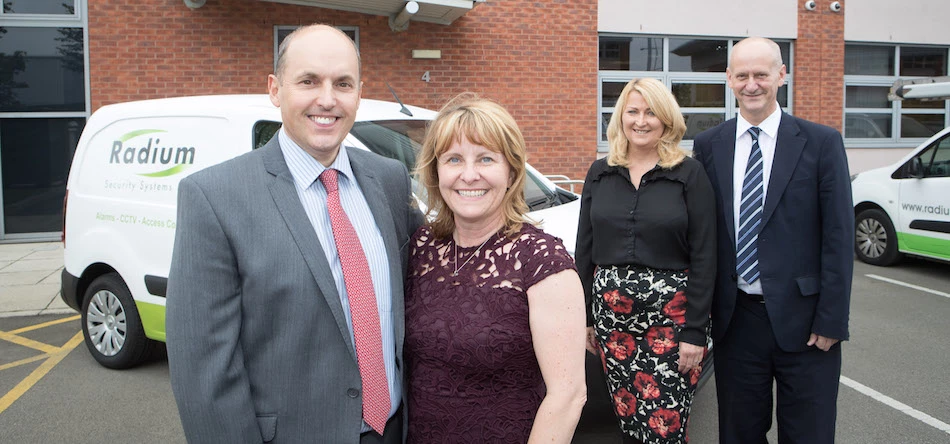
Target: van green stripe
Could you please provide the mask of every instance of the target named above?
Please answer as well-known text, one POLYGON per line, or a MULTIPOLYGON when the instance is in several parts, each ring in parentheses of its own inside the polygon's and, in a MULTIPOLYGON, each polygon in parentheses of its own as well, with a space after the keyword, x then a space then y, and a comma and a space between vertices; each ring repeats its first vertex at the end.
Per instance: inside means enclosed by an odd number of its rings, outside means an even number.
POLYGON ((124 143, 128 140, 135 137, 146 134, 157 133, 163 133, 168 131, 163 130, 151 129, 145 129, 141 130, 138 130, 127 133, 119 137, 118 140, 124 143))
POLYGON ((950 240, 940 239, 935 237, 923 236, 908 233, 898 232, 898 243, 901 247, 901 250, 912 254, 916 253, 950 260, 950 240), (927 250, 911 249, 903 247, 909 243, 925 243, 931 247, 927 250))
POLYGON ((135 303, 141 320, 146 337, 158 341, 165 342, 166 338, 165 323, 165 316, 166 310, 164 305, 155 304, 137 301, 135 303))
POLYGON ((189 167, 191 165, 180 164, 165 170, 152 173, 139 173, 140 176, 157 178, 162 177, 166 177, 174 175, 180 173, 189 167))

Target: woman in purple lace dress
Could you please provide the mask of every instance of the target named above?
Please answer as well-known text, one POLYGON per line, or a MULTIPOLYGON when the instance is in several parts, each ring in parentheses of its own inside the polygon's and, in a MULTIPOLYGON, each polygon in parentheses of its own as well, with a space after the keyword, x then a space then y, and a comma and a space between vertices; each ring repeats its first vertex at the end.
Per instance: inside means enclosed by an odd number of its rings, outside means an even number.
POLYGON ((408 443, 479 443, 570 442, 586 397, 584 366, 585 329, 583 291, 572 261, 561 241, 530 224, 524 217, 525 145, 519 128, 505 109, 493 102, 465 94, 446 105, 431 124, 418 160, 418 175, 428 192, 428 207, 434 220, 417 231, 410 241, 410 274, 407 284, 405 357, 409 382, 408 403, 408 443))

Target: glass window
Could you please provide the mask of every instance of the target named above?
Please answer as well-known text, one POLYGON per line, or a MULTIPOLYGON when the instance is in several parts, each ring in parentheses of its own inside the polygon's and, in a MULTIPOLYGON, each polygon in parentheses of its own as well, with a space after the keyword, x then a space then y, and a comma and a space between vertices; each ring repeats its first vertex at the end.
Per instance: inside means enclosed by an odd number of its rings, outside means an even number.
POLYGON ((0 42, 0 112, 85 111, 85 98, 83 28, 45 28, 3 27, 0 42))
POLYGON ((663 42, 662 38, 640 37, 601 37, 599 45, 599 70, 639 71, 661 71, 663 63, 663 42))
POLYGON ((670 38, 670 71, 683 72, 725 72, 728 61, 728 46, 726 41, 718 40, 698 40, 670 38))
POLYGON ((900 76, 920 76, 927 77, 942 76, 946 75, 947 69, 947 48, 923 47, 914 47, 902 46, 900 49, 900 76))
POLYGON ((722 84, 704 84, 674 83, 671 89, 680 107, 724 107, 726 102, 725 95, 725 89, 722 84))
POLYGON ((628 82, 602 82, 602 106, 611 108, 615 107, 617 102, 619 99, 623 89, 628 82))
POLYGON ((903 114, 901 117, 901 125, 900 136, 910 138, 927 138, 932 136, 944 128, 944 114, 903 114))
POLYGON ((845 45, 845 75, 893 75, 894 71, 894 47, 884 46, 856 45, 845 45))
POLYGON ((253 130, 253 149, 258 149, 262 147, 274 137, 282 125, 281 122, 265 121, 260 121, 255 123, 253 130))
POLYGON ((845 107, 852 108, 890 108, 892 104, 888 99, 889 87, 863 86, 847 86, 846 90, 845 107))
POLYGON ((75 10, 75 0, 3 0, 3 14, 44 14, 67 15, 73 15, 75 10))
POLYGON ((12 234, 43 232, 59 232, 62 228, 62 212, 66 181, 71 161, 85 122, 85 118, 17 118, 13 119, 0 119, 0 161, 2 165, 3 211, 5 233, 12 234))
POLYGON ((713 127, 725 121, 725 115, 722 113, 684 113, 684 118, 686 122, 687 130, 684 139, 692 140, 696 135, 705 130, 713 127))
POLYGON ((849 138, 891 138, 891 128, 892 114, 849 113, 845 113, 845 132, 844 137, 849 138))
POLYGON ((950 177, 950 137, 946 137, 935 146, 935 152, 930 164, 925 166, 925 175, 928 177, 950 177))

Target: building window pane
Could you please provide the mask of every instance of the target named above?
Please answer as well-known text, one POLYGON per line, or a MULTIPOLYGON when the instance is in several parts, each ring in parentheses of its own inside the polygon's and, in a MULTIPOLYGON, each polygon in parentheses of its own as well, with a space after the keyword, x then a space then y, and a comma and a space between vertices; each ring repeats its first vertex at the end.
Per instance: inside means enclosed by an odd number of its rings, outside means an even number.
POLYGON ((620 95, 627 82, 612 82, 606 81, 602 83, 602 99, 601 106, 606 108, 607 106, 611 108, 615 106, 620 97, 620 95))
POLYGON ((599 70, 641 71, 662 71, 663 38, 635 37, 631 38, 621 37, 601 37, 599 47, 599 70))
POLYGON ((601 130, 601 141, 607 141, 607 130, 611 117, 613 113, 602 113, 601 130))
POLYGON ((684 118, 686 122, 687 130, 684 139, 687 140, 691 140, 699 133, 705 130, 713 127, 725 121, 725 115, 722 113, 684 113, 684 118))
POLYGON ((725 87, 721 84, 698 84, 674 83, 672 86, 672 92, 681 107, 724 107, 726 102, 725 95, 725 87))
POLYGON ((38 28, 4 27, 5 32, 0 39, 0 112, 85 111, 85 95, 83 41, 83 28, 38 28))
POLYGON ((845 137, 850 138, 891 138, 891 123, 892 119, 891 114, 846 113, 845 118, 845 137))
POLYGON ((894 75, 894 47, 882 46, 854 45, 845 45, 845 74, 850 75, 894 75))
POLYGON ((66 15, 73 15, 75 10, 75 0, 3 0, 3 14, 43 14, 66 15))
POLYGON ((5 234, 15 234, 37 232, 56 232, 62 230, 62 206, 69 166, 85 122, 85 118, 19 118, 0 120, 0 162, 2 166, 3 210, 5 234))
POLYGON ((909 99, 904 99, 900 102, 903 109, 932 109, 943 110, 945 107, 946 100, 931 100, 909 99))
POLYGON ((846 90, 845 107, 852 108, 891 108, 892 104, 888 99, 889 87, 863 86, 847 86, 846 90))
POLYGON ((946 75, 947 61, 947 48, 913 47, 902 46, 900 50, 900 76, 920 76, 929 77, 946 75))
POLYGON ((728 60, 728 49, 726 41, 714 40, 699 40, 670 38, 670 71, 683 72, 725 72, 728 60))
POLYGON ((927 138, 932 136, 944 128, 945 118, 943 114, 905 114, 901 116, 901 137, 912 138, 927 138))

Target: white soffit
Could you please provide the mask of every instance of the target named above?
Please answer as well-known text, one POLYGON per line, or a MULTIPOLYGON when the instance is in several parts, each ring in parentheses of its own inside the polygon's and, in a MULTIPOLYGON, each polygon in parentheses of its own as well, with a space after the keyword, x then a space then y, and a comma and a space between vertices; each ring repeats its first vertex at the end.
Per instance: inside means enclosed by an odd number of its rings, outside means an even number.
MULTIPOLYGON (((389 17, 398 14, 405 6, 408 0, 260 0, 267 2, 291 4, 348 11, 389 17)), ((415 0, 419 7, 419 11, 410 18, 414 21, 427 22, 448 25, 455 21, 484 0, 415 0)))

